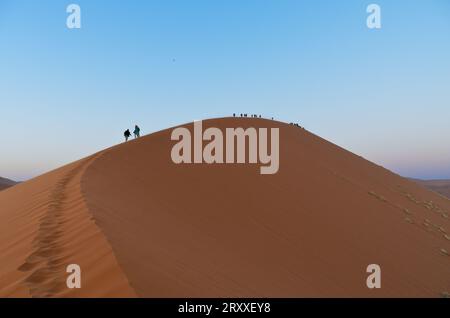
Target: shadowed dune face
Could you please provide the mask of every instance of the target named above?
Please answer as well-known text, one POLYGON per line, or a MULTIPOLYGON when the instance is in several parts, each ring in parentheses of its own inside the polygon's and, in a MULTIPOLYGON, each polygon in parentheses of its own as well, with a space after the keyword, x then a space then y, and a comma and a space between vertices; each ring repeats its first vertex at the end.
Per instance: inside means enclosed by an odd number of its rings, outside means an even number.
POLYGON ((169 154, 174 143, 170 139, 171 130, 162 131, 106 150, 0 193, 0 296, 69 297, 88 296, 108 297, 131 296, 154 297, 260 297, 386 297, 411 296, 438 297, 449 291, 450 263, 450 229, 449 225, 450 201, 299 128, 272 121, 249 118, 204 120, 204 129, 210 126, 221 128, 248 127, 278 127, 280 131, 280 164, 278 174, 260 175, 259 165, 238 164, 226 165, 208 164, 175 165, 169 154), (73 262, 82 267, 82 289, 70 290, 64 287, 65 267, 73 262), (369 290, 366 286, 368 264, 381 265, 382 289, 369 290))
POLYGON ((174 165, 170 157, 170 130, 163 131, 105 152, 86 170, 82 186, 90 210, 111 244, 121 266, 138 295, 147 297, 224 296, 269 296, 273 297, 334 296, 352 297, 365 296, 425 296, 436 297, 449 290, 450 258, 440 250, 450 251, 450 242, 443 231, 450 230, 448 221, 449 201, 297 127, 270 121, 246 118, 204 121, 205 127, 280 127, 280 169, 276 175, 260 175, 258 165, 174 165), (366 286, 366 267, 373 263, 381 265, 383 281, 381 290, 369 290, 366 286))
POLYGON ((8 188, 13 186, 18 183, 11 180, 4 178, 0 177, 0 191, 8 188))
POLYGON ((450 180, 414 180, 414 181, 423 186, 446 197, 450 199, 450 180))

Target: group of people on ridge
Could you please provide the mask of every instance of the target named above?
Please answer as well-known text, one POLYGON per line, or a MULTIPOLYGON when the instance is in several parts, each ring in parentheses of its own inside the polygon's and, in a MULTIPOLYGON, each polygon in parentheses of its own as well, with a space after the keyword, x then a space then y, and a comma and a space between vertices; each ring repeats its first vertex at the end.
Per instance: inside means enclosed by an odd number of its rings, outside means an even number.
MULTIPOLYGON (((260 115, 254 114, 250 114, 250 117, 253 118, 262 118, 262 116, 260 115)), ((241 113, 240 116, 241 117, 248 117, 248 114, 244 113, 245 114, 241 113)), ((233 113, 233 117, 238 117, 236 113, 233 113)), ((271 120, 274 120, 273 116, 272 118, 271 116, 271 120)))
MULTIPOLYGON (((254 114, 251 114, 250 117, 254 118, 258 118, 258 115, 254 114)), ((242 114, 241 112, 240 117, 248 117, 248 115, 246 114, 242 114)), ((233 113, 233 117, 236 117, 236 113, 233 113)), ((259 115, 259 118, 261 118, 261 115, 259 115)))
MULTIPOLYGON (((140 129, 138 125, 135 125, 135 128, 133 132, 134 136, 134 138, 139 138, 140 136, 140 129)), ((125 141, 129 141, 127 140, 131 137, 131 133, 129 129, 127 129, 124 133, 125 141)))
MULTIPOLYGON (((134 132, 133 130, 134 138, 139 138, 140 136, 140 130, 141 130, 138 125, 135 125, 134 132)), ((127 129, 124 133, 125 141, 129 141, 127 140, 131 137, 131 133, 129 129, 127 129)), ((254 115, 249 115, 253 118, 261 118, 261 115, 260 115, 252 114, 254 115)), ((290 125, 293 125, 297 127, 302 128, 298 123, 290 123, 290 125)), ((240 114, 240 117, 247 117, 247 114, 240 114)), ((234 114, 233 112, 233 117, 237 117, 235 112, 234 114)), ((273 120, 273 116, 271 119, 273 120)))
MULTIPOLYGON (((262 118, 262 116, 260 115, 254 114, 250 114, 250 117, 253 118, 262 118)), ((292 122, 289 124, 303 129, 305 128, 301 126, 297 123, 294 123, 292 122)), ((248 117, 248 114, 244 113, 242 113, 241 112, 240 117, 248 117)), ((233 117, 237 117, 239 116, 235 113, 233 113, 233 117)), ((271 116, 271 120, 274 120, 273 116, 272 118, 271 116)))

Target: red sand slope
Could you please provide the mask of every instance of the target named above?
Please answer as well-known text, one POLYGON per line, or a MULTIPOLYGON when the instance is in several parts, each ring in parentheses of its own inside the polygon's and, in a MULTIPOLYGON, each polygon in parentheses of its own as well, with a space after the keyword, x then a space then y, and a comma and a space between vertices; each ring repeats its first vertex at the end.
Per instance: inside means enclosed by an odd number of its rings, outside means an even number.
POLYGON ((277 175, 260 175, 257 165, 174 165, 170 158, 170 130, 165 130, 109 149, 0 193, 0 296, 120 296, 171 297, 199 296, 342 297, 440 297, 450 290, 450 228, 449 223, 450 201, 299 128, 272 121, 246 118, 204 121, 204 127, 280 127, 280 169, 277 175), (81 289, 75 291, 65 288, 65 265, 76 262, 82 269, 83 281, 81 289), (366 287, 366 267, 373 262, 382 266, 382 289, 370 290, 366 287))

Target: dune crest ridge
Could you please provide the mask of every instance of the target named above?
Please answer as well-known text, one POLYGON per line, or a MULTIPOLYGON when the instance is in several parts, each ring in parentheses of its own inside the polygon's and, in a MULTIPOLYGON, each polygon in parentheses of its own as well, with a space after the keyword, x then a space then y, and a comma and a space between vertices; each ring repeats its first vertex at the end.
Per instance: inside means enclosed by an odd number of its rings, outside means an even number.
POLYGON ((133 297, 135 294, 117 263, 110 246, 88 210, 81 189, 81 179, 87 167, 102 154, 99 153, 19 185, 15 189, 5 190, 4 195, 0 196, 0 217, 2 218, 0 248, 2 263, 0 270, 0 296, 5 297, 133 297), (82 289, 68 289, 66 283, 67 276, 66 269, 69 264, 79 264, 82 272, 82 289))

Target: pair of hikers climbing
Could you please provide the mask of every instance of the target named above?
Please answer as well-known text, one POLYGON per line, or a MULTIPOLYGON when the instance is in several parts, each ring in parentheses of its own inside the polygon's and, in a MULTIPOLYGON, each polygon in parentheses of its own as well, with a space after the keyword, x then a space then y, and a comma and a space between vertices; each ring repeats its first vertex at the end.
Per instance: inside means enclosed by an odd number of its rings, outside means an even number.
MULTIPOLYGON (((140 129, 138 125, 135 125, 135 128, 133 132, 134 136, 134 138, 139 138, 140 136, 140 129)), ((124 133, 125 141, 129 141, 127 140, 131 137, 131 133, 129 129, 127 129, 124 133)))

